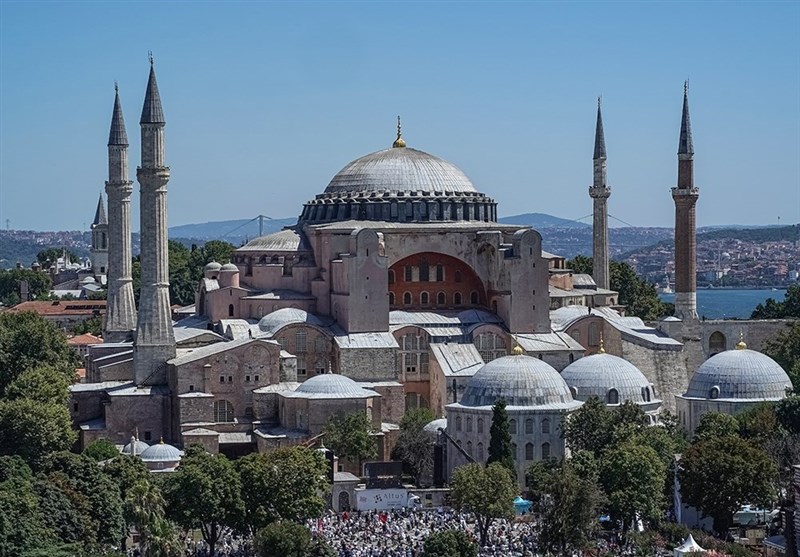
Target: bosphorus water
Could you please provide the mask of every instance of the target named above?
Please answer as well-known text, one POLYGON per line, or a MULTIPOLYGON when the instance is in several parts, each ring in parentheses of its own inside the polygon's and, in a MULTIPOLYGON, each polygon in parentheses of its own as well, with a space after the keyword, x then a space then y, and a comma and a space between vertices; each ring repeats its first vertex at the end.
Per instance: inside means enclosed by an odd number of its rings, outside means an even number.
MULTIPOLYGON (((759 303, 763 303, 767 298, 772 298, 778 301, 784 301, 785 289, 735 289, 717 288, 715 289, 698 289, 697 296, 698 315, 707 319, 728 319, 733 318, 746 319, 750 317, 752 312, 759 303)), ((665 302, 674 303, 675 295, 662 293, 658 296, 665 302)))

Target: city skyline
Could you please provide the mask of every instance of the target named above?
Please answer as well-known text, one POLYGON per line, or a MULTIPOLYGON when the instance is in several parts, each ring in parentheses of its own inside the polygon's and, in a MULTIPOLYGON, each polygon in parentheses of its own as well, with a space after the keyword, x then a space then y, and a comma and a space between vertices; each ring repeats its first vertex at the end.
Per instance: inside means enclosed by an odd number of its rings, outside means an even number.
POLYGON ((89 219, 106 177, 106 141, 117 79, 130 136, 132 166, 139 164, 138 118, 144 97, 148 50, 154 50, 167 125, 167 163, 171 168, 169 225, 249 217, 261 213, 277 218, 294 216, 349 160, 392 145, 396 113, 401 115, 407 144, 448 160, 463 170, 481 190, 497 199, 500 216, 538 211, 576 220, 591 213, 590 183, 596 95, 602 94, 608 159, 609 215, 638 226, 672 226, 674 216, 669 190, 676 182, 676 160, 683 81, 688 75, 696 158, 696 183, 701 189, 697 224, 788 224, 800 221, 800 66, 798 58, 800 6, 783 4, 610 4, 286 4, 31 4, 0 3, 0 219, 16 229, 80 229, 89 219))

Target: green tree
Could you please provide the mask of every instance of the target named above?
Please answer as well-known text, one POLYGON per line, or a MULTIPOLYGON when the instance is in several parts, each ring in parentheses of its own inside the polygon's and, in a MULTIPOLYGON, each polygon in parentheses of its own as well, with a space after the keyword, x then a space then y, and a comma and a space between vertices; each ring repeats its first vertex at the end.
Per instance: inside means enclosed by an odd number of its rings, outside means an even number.
POLYGON ((664 506, 663 489, 667 468, 653 448, 627 443, 618 447, 610 448, 603 453, 600 462, 600 479, 608 499, 608 507, 612 518, 622 523, 624 536, 635 520, 657 520, 661 515, 664 506))
POLYGON ((758 304, 751 315, 751 319, 771 319, 794 318, 800 318, 800 284, 794 284, 788 288, 781 303, 769 297, 764 303, 758 304))
POLYGON ((50 247, 39 251, 36 257, 38 262, 44 267, 46 263, 55 264, 59 258, 63 257, 66 254, 72 262, 79 262, 80 258, 77 254, 63 247, 50 247))
POLYGON ((466 533, 460 530, 450 529, 433 532, 428 536, 424 543, 424 555, 427 557, 477 557, 478 547, 472 541, 466 533))
POLYGON ((150 476, 150 472, 144 463, 140 458, 118 453, 116 457, 111 461, 105 464, 102 468, 103 473, 113 480, 118 487, 123 501, 127 498, 127 494, 134 485, 140 482, 149 480, 150 476))
POLYGON ((500 399, 494 405, 492 411, 492 421, 490 429, 490 440, 489 444, 487 464, 498 463, 505 467, 511 473, 512 478, 516 478, 516 469, 514 456, 512 453, 511 440, 508 415, 506 409, 506 400, 500 399))
POLYGON ((188 248, 179 242, 174 240, 168 240, 169 264, 170 300, 170 304, 188 305, 194 302, 194 293, 196 284, 200 277, 193 279, 189 269, 189 265, 191 254, 188 248))
POLYGON ((39 476, 36 481, 34 486, 39 499, 39 505, 49 530, 55 533, 57 539, 66 544, 77 543, 91 536, 83 531, 91 526, 82 520, 82 514, 88 513, 89 499, 73 489, 62 476, 50 478, 39 476))
POLYGON ((775 413, 782 427, 788 432, 792 434, 800 434, 800 393, 786 398, 778 402, 775 407, 775 413))
POLYGON ((312 547, 312 540, 310 531, 303 525, 290 522, 275 522, 258 531, 255 537, 255 546, 259 557, 308 557, 312 547))
POLYGON ((277 520, 300 521, 321 516, 326 506, 325 495, 329 488, 327 481, 327 462, 319 451, 302 447, 282 448, 267 454, 250 454, 236 461, 236 468, 241 479, 245 516, 244 521, 253 533, 277 520))
POLYGON ((241 497, 241 482, 238 474, 230 461, 223 454, 209 455, 200 445, 191 445, 186 451, 178 468, 167 481, 165 494, 168 505, 168 512, 177 523, 185 528, 199 528, 205 541, 209 544, 209 551, 212 555, 225 526, 234 527, 241 523, 244 512, 244 504, 241 497))
POLYGON ((782 436, 785 432, 782 428, 775 411, 775 405, 771 403, 762 403, 736 415, 736 419, 739 425, 739 435, 744 439, 749 440, 758 446, 762 446, 768 441, 778 436, 782 436))
POLYGON ((737 436, 702 439, 692 444, 682 455, 678 474, 681 486, 681 493, 685 501, 698 509, 706 516, 712 517, 714 531, 725 534, 732 523, 734 513, 745 503, 768 504, 775 499, 774 482, 777 476, 776 466, 765 452, 737 436))
POLYGON ((414 477, 415 485, 420 486, 423 478, 431 473, 433 468, 434 438, 423 428, 435 418, 433 414, 427 407, 408 410, 400 422, 400 433, 393 452, 393 458, 402 461, 407 469, 414 477))
POLYGON ((571 414, 566 421, 562 434, 572 451, 588 450, 596 457, 599 457, 601 453, 612 441, 611 417, 604 404, 598 397, 592 396, 579 409, 571 414))
POLYGON ((763 353, 774 359, 788 374, 792 383, 794 392, 800 394, 800 322, 795 322, 790 324, 787 328, 778 334, 777 338, 767 340, 763 346, 763 353))
POLYGON ((53 403, 65 406, 69 398, 69 386, 72 382, 64 371, 45 364, 40 364, 35 367, 26 369, 12 380, 6 389, 4 399, 8 401, 20 399, 26 399, 43 403, 53 403))
POLYGON ((694 441, 706 439, 738 435, 739 429, 739 423, 735 417, 729 414, 717 412, 710 412, 702 416, 702 417, 694 433, 694 441))
POLYGON ((99 462, 116 458, 121 455, 114 444, 105 439, 99 439, 92 442, 84 449, 83 454, 99 462))
POLYGON ((372 425, 365 412, 357 412, 349 414, 334 416, 329 419, 325 427, 325 439, 328 446, 338 457, 347 459, 360 468, 363 461, 377 457, 377 447, 375 439, 372 435, 372 425))
POLYGON ((23 372, 41 364, 45 364, 59 371, 71 382, 74 377, 75 369, 80 365, 80 360, 74 350, 68 345, 64 336, 57 328, 42 317, 32 312, 22 312, 18 313, 0 313, 0 399, 4 396, 7 385, 23 372))
POLYGON ((10 401, 0 401, 0 455, 19 455, 34 468, 50 453, 69 449, 76 440, 76 434, 72 428, 71 418, 67 409, 64 405, 52 403, 44 403, 28 399, 18 399, 10 401))
MULTIPOLYGON (((102 325, 102 318, 99 316, 94 316, 87 319, 85 319, 74 324, 69 328, 69 332, 73 335, 91 334, 97 336, 101 336, 103 332, 102 325)), ((89 298, 92 299, 99 299, 97 298, 89 298)))
POLYGON ((39 500, 33 486, 33 478, 31 470, 20 457, 6 456, 0 458, 0 555, 19 555, 55 541, 54 533, 47 528, 44 516, 39 505, 39 500))
POLYGON ((6 270, 0 269, 0 303, 9 306, 15 305, 22 301, 20 295, 20 287, 23 280, 28 282, 28 292, 32 299, 46 298, 52 285, 52 281, 47 273, 25 269, 16 269, 6 270))
POLYGON ((475 515, 481 541, 481 545, 485 545, 489 527, 494 520, 499 518, 512 519, 514 515, 513 500, 517 493, 517 486, 516 482, 506 467, 496 462, 489 464, 485 467, 476 463, 466 465, 459 467, 454 471, 451 483, 451 495, 455 508, 468 510, 475 515))
POLYGON ((130 489, 124 502, 125 514, 130 524, 134 525, 140 537, 139 544, 143 557, 178 557, 183 554, 184 548, 174 528, 166 518, 164 510, 165 502, 159 490, 150 481, 144 480, 137 483, 130 489))

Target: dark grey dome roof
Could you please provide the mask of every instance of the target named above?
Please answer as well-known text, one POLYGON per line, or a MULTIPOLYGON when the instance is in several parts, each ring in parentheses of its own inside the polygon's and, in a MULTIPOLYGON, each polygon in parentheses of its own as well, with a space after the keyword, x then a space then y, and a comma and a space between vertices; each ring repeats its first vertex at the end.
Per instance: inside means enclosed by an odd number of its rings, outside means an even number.
POLYGON ((478 407, 494 405, 499 399, 504 399, 509 407, 529 407, 578 408, 582 403, 574 401, 567 384, 558 372, 544 361, 525 355, 515 355, 498 358, 486 364, 470 379, 460 403, 463 406, 478 407))
POLYGON ((477 192, 472 183, 461 170, 451 163, 422 151, 410 148, 391 148, 372 153, 351 162, 335 175, 325 190, 325 193, 399 192, 477 192))
POLYGON ((584 401, 592 396, 596 396, 605 401, 610 390, 617 389, 619 402, 630 401, 637 403, 653 402, 645 398, 645 390, 652 387, 651 383, 639 369, 629 362, 619 357, 605 353, 599 353, 580 358, 565 368, 560 374, 570 388, 574 389, 573 393, 577 399, 584 401))
POLYGON ((184 453, 172 445, 162 442, 152 445, 140 454, 141 459, 146 462, 176 462, 180 461, 183 454, 184 453))
POLYGON ((706 360, 691 377, 685 397, 731 399, 744 399, 773 400, 785 398, 787 388, 792 387, 789 377, 776 361, 761 353, 747 349, 735 349, 719 353, 706 360), (711 392, 716 386, 715 394, 712 398, 711 392))

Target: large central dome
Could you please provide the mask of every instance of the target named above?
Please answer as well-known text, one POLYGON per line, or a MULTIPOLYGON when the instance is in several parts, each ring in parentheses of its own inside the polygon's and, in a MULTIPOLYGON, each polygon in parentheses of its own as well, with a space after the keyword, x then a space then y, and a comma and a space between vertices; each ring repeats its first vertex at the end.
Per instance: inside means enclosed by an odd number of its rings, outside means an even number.
POLYGON ((422 151, 406 147, 398 129, 398 136, 392 148, 375 152, 352 161, 333 177, 323 193, 306 203, 298 220, 302 224, 318 224, 347 221, 405 222, 410 223, 467 221, 496 222, 496 204, 494 200, 479 192, 463 172, 451 163, 422 151))
POLYGON ((325 190, 325 193, 345 193, 362 194, 392 192, 439 192, 443 194, 454 192, 478 192, 464 173, 454 165, 442 159, 416 149, 395 147, 372 153, 351 162, 335 175, 325 190))

